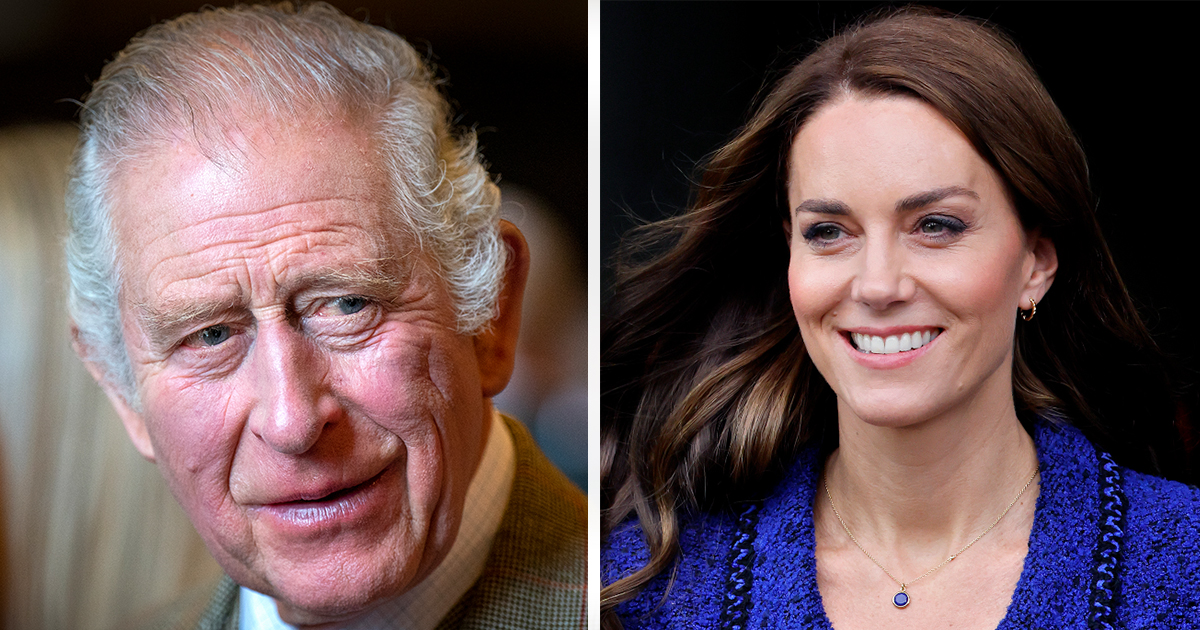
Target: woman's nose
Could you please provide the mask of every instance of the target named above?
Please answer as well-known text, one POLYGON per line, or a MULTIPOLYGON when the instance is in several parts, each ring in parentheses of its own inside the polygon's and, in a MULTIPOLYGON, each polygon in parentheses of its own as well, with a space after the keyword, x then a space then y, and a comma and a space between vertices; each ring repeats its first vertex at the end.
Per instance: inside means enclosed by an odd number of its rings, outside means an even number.
POLYGON ((274 450, 283 454, 298 455, 306 452, 318 442, 327 425, 338 418, 339 407, 325 384, 327 368, 319 350, 297 330, 283 322, 274 322, 259 327, 249 359, 253 364, 255 402, 248 420, 251 431, 274 450))
POLYGON ((877 239, 873 242, 869 241, 858 256, 859 267, 852 283, 852 298, 877 310, 885 310, 895 304, 910 301, 915 293, 915 283, 909 273, 910 262, 902 245, 883 239, 877 239))

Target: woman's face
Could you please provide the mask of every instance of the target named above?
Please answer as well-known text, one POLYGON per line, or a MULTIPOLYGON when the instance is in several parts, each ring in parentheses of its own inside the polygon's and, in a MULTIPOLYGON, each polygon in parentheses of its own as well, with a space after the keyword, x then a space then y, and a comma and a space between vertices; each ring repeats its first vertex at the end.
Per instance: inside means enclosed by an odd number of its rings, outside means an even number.
POLYGON ((1014 329, 1018 308, 1029 308, 1029 297, 1039 301, 1052 280, 1057 263, 1052 242, 1023 230, 1001 179, 954 126, 923 101, 906 97, 868 98, 852 96, 822 107, 804 124, 791 147, 788 186, 791 249, 789 279, 791 299, 803 339, 814 363, 839 397, 839 412, 878 426, 906 426, 954 412, 985 413, 994 405, 1012 405, 1011 370, 1014 329))

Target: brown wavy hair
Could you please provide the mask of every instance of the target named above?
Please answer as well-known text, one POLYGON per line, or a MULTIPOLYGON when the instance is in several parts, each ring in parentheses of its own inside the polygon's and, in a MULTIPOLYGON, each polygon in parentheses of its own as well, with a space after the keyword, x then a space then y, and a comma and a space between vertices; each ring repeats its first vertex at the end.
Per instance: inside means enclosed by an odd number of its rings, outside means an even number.
POLYGON ((905 8, 870 17, 827 40, 789 70, 768 92, 745 127, 706 161, 688 208, 678 216, 639 228, 627 236, 617 259, 614 290, 602 328, 602 537, 635 516, 650 550, 646 566, 601 588, 603 626, 620 628, 613 607, 635 596, 651 579, 674 565, 682 519, 690 511, 727 509, 736 502, 758 498, 802 448, 815 443, 831 450, 837 442, 835 396, 809 359, 792 310, 786 279, 789 251, 780 227, 787 216, 785 190, 789 148, 803 123, 823 105, 847 93, 869 96, 905 95, 927 102, 960 130, 1006 184, 1023 227, 1040 229, 1056 246, 1059 264, 1055 285, 1038 306, 1037 318, 1016 328, 1012 389, 1019 417, 1028 424, 1038 414, 1068 420, 1126 467, 1174 478, 1186 475, 1167 363, 1151 337, 1115 267, 1098 225, 1084 152, 1071 129, 1015 43, 989 24, 924 8, 905 8))

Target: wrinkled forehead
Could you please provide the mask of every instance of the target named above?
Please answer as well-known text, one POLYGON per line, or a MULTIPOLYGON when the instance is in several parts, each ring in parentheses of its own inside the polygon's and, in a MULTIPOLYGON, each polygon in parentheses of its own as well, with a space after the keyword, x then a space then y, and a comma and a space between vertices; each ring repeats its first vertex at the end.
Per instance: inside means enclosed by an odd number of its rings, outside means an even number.
POLYGON ((353 126, 319 117, 309 122, 252 121, 229 126, 219 152, 187 137, 174 136, 144 147, 139 154, 123 161, 111 183, 112 220, 126 283, 132 279, 129 274, 151 274, 169 257, 182 255, 194 248, 209 246, 214 255, 233 256, 240 249, 287 232, 312 233, 335 231, 355 234, 354 238, 363 241, 359 250, 363 257, 396 257, 410 240, 399 228, 391 204, 389 180, 369 136, 353 126))

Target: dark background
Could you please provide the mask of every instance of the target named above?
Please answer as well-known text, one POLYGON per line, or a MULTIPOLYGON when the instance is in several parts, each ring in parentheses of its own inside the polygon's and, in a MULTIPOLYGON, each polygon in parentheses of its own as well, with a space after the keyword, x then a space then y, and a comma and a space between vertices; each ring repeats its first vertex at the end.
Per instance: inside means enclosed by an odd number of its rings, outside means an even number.
MULTIPOLYGON (((932 3, 953 12, 991 20, 1017 41, 1083 143, 1098 199, 1099 219, 1118 266, 1141 311, 1166 351, 1178 358, 1188 387, 1188 406, 1195 410, 1196 357, 1200 354, 1200 336, 1195 335, 1197 270, 1197 146, 1196 97, 1188 96, 1195 82, 1198 4, 1188 3, 976 3, 932 3)), ((601 247, 605 262, 602 283, 607 298, 611 276, 608 263, 621 233, 633 225, 630 215, 652 220, 684 207, 697 162, 721 145, 748 118, 757 95, 782 71, 843 26, 882 4, 814 2, 730 3, 605 3, 601 12, 601 247)))
MULTIPOLYGON (((329 3, 355 17, 396 31, 440 66, 449 80, 448 95, 457 103, 463 125, 477 126, 484 155, 503 184, 517 184, 544 198, 560 214, 578 245, 579 268, 583 267, 586 246, 586 6, 583 2, 548 0, 497 2, 484 0, 335 0, 329 3)), ((0 125, 73 120, 78 107, 68 99, 82 99, 103 66, 135 34, 156 22, 209 5, 228 6, 233 0, 0 0, 0 125)))

